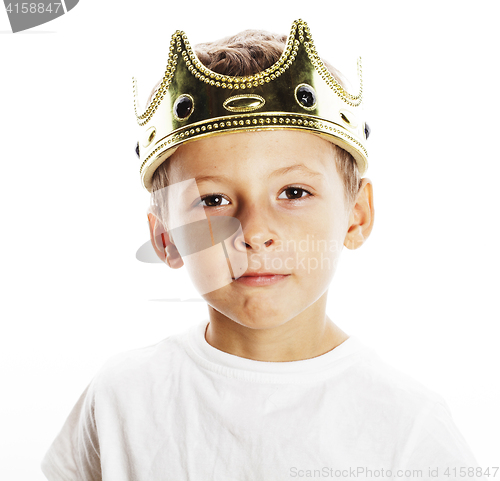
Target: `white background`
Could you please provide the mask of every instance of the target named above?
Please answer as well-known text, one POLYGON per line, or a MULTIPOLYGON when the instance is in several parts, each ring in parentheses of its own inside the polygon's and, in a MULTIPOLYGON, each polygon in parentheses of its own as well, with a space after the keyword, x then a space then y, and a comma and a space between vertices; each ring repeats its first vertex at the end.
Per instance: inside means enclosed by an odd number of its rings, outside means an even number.
POLYGON ((42 481, 39 463, 84 388, 105 360, 117 352, 153 344, 208 317, 204 302, 167 302, 154 299, 198 297, 183 270, 173 271, 161 264, 143 264, 136 260, 135 252, 148 238, 146 215, 149 196, 140 186, 131 77, 136 75, 143 104, 152 86, 162 75, 167 61, 170 36, 177 29, 185 30, 192 45, 252 28, 288 33, 293 19, 307 20, 320 54, 355 82, 356 56, 363 56, 365 105, 372 130, 368 176, 374 183, 376 223, 369 241, 358 251, 345 250, 329 294, 328 314, 346 333, 358 336, 389 362, 445 397, 455 421, 482 466, 500 466, 499 313, 498 309, 499 163, 499 90, 497 2, 304 1, 200 2, 82 0, 72 11, 52 22, 13 36, 5 11, 0 12, 1 87, 0 92, 2 265, 1 312, 2 330, 0 350, 2 374, 0 479, 42 481))

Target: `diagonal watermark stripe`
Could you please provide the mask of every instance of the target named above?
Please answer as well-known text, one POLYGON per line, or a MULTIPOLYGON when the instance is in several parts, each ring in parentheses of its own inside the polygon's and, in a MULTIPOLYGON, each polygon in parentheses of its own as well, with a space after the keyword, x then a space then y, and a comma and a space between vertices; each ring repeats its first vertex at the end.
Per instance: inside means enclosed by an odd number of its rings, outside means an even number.
MULTIPOLYGON (((236 244, 243 245, 243 234, 241 225, 238 219, 228 216, 209 216, 205 212, 195 179, 188 179, 155 191, 152 195, 149 212, 156 220, 159 230, 154 233, 155 238, 162 239, 155 245, 171 245, 186 267, 193 283, 200 296, 209 293, 228 285, 245 272, 248 266, 248 261, 246 248, 235 248, 236 244)), ((144 262, 156 262, 157 255, 147 242, 136 252, 136 258, 144 262)))
POLYGON ((51 21, 63 15, 77 5, 80 0, 39 0, 30 2, 18 1, 4 0, 4 4, 7 12, 12 31, 14 33, 29 29, 51 21))

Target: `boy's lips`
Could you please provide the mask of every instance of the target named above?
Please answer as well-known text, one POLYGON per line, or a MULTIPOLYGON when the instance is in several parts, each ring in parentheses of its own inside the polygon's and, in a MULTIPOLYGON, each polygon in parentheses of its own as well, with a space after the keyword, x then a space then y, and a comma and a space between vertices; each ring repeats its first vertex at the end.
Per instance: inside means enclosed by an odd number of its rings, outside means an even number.
POLYGON ((256 277, 265 276, 284 275, 289 275, 287 274, 280 273, 274 272, 254 271, 247 271, 241 276, 239 277, 256 277))
POLYGON ((249 286, 265 286, 275 284, 287 278, 291 274, 283 274, 270 272, 248 271, 241 276, 237 279, 232 279, 241 284, 249 286))

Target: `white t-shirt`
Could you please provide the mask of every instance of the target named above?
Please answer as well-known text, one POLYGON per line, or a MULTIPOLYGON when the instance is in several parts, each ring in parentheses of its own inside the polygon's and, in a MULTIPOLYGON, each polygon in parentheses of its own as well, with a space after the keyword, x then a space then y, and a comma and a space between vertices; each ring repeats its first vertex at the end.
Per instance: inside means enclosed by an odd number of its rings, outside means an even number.
POLYGON ((356 337, 351 337, 330 352, 312 359, 288 362, 264 362, 237 357, 214 348, 205 340, 205 329, 209 321, 205 321, 181 334, 171 336, 155 345, 119 354, 107 361, 81 396, 43 460, 42 469, 49 481, 103 480, 108 481, 275 481, 295 479, 475 479, 470 475, 476 462, 467 444, 455 426, 444 400, 409 377, 390 367, 356 337), (460 476, 460 469, 469 468, 467 477, 460 476))

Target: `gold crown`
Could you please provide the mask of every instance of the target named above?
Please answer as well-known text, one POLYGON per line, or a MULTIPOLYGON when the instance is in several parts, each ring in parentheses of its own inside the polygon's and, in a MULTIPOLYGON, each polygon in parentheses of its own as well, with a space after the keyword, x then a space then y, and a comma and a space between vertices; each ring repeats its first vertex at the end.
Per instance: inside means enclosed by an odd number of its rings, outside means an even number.
POLYGON ((155 170, 182 144, 190 141, 231 132, 288 129, 307 131, 320 136, 348 151, 355 159, 361 175, 366 171, 368 154, 365 145, 369 130, 364 120, 361 107, 362 91, 361 59, 358 59, 359 94, 353 95, 346 91, 328 70, 317 53, 307 25, 303 20, 296 20, 292 25, 286 48, 276 63, 262 72, 247 77, 236 77, 219 74, 208 69, 199 61, 183 32, 178 31, 172 36, 168 64, 162 80, 153 98, 145 111, 141 114, 137 98, 137 82, 133 79, 135 112, 141 131, 136 151, 141 161, 140 172, 143 186, 151 192, 151 180, 155 170))

